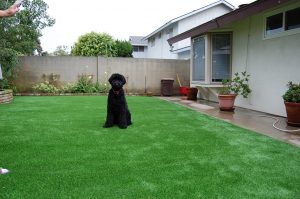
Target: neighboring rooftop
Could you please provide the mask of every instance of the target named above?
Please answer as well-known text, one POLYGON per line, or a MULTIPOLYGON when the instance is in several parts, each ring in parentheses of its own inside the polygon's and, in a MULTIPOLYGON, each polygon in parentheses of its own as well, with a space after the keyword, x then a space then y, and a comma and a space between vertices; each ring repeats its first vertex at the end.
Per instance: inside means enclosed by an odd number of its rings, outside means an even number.
POLYGON ((220 4, 224 4, 225 5, 233 10, 236 8, 225 0, 220 0, 216 2, 215 2, 201 8, 200 8, 188 13, 175 18, 166 23, 162 26, 157 29, 142 39, 146 40, 150 37, 154 35, 163 29, 174 23, 183 19, 191 16, 208 9, 218 5, 220 4))
POLYGON ((137 46, 147 46, 147 42, 144 40, 142 39, 145 37, 141 36, 130 36, 129 39, 129 41, 132 45, 137 46))

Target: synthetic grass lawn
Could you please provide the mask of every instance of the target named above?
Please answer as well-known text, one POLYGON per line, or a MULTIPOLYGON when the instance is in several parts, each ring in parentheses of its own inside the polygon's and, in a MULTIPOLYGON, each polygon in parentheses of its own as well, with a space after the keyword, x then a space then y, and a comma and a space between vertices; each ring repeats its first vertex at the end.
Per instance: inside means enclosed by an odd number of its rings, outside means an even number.
POLYGON ((0 198, 34 199, 47 198, 189 198, 281 198, 300 199, 300 149, 296 147, 204 115, 181 106, 152 97, 127 97, 134 124, 125 130, 115 127, 108 129, 102 128, 106 114, 106 96, 59 96, 57 97, 15 97, 12 104, 0 105, 0 166, 12 170, 8 175, 0 175, 0 198))

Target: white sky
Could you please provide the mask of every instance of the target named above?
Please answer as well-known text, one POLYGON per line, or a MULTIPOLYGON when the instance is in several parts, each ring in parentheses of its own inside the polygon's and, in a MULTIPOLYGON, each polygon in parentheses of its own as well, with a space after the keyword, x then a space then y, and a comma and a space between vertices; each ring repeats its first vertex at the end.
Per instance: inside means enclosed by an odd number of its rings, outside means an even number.
MULTIPOLYGON (((49 28, 43 29, 43 36, 41 39, 42 46, 44 51, 52 52, 60 45, 65 45, 71 47, 77 40, 79 36, 92 31, 99 32, 105 32, 117 39, 128 40, 130 36, 146 36, 172 19, 217 1, 218 0, 143 0, 110 0, 106 1, 96 0, 87 0, 83 1, 79 0, 44 0, 49 6, 48 12, 51 17, 56 19, 55 25, 49 28)), ((255 0, 229 0, 227 1, 236 7, 241 4, 253 2, 255 0)))

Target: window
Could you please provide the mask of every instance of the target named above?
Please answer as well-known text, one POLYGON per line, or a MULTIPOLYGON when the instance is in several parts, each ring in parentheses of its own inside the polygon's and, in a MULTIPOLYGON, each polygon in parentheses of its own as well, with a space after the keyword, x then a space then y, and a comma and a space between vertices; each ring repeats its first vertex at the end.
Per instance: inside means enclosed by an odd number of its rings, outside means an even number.
POLYGON ((223 79, 231 79, 231 54, 232 50, 231 48, 232 34, 227 32, 222 33, 213 33, 203 36, 198 37, 193 39, 192 50, 192 63, 191 67, 192 73, 191 81, 195 83, 199 82, 207 84, 220 84, 223 79))
POLYGON ((266 25, 265 34, 266 36, 275 35, 279 35, 277 34, 282 33, 295 29, 300 29, 300 7, 298 8, 297 8, 278 13, 277 14, 266 17, 266 25))
POLYGON ((136 52, 144 52, 144 46, 133 46, 133 51, 136 52))
POLYGON ((193 41, 193 59, 192 76, 192 81, 205 81, 205 39, 202 35, 202 37, 195 38, 193 41))
POLYGON ((211 81, 214 82, 222 82, 223 79, 229 79, 231 76, 231 34, 225 33, 226 34, 220 33, 215 33, 217 34, 212 34, 212 77, 211 81))
POLYGON ((288 30, 299 28, 300 28, 300 8, 297 8, 286 12, 286 24, 285 29, 288 30))
POLYGON ((279 13, 279 14, 274 15, 267 18, 266 30, 266 34, 268 35, 276 33, 283 31, 283 13, 279 13))

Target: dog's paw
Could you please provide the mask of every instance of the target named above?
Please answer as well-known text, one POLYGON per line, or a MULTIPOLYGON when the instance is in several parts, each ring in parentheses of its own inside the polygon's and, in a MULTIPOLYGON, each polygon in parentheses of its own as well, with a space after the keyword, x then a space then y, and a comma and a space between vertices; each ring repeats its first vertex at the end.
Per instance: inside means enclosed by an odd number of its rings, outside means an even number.
POLYGON ((105 124, 104 123, 103 128, 109 128, 113 126, 111 125, 109 125, 105 124))
POLYGON ((128 126, 122 126, 124 125, 120 126, 119 127, 119 128, 124 129, 128 128, 126 127, 128 126))

